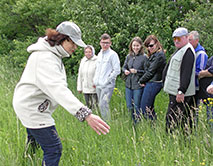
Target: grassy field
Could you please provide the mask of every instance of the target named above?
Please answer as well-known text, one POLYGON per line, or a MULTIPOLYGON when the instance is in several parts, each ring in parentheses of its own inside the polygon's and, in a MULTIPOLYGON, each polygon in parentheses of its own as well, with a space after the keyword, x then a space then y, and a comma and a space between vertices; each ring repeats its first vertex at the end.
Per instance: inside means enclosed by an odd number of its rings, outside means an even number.
MULTIPOLYGON (((213 166, 213 133, 208 129, 208 125, 206 121, 206 114, 205 107, 202 107, 199 112, 199 121, 197 131, 187 136, 183 136, 182 132, 177 132, 172 135, 168 135, 165 131, 165 118, 168 102, 168 97, 165 93, 161 92, 157 97, 155 105, 158 118, 154 127, 147 121, 143 120, 134 128, 131 121, 130 116, 126 108, 124 90, 124 82, 120 78, 117 82, 117 88, 114 93, 111 102, 112 120, 110 124, 111 128, 109 135, 98 135, 84 123, 80 122, 61 107, 58 107, 53 116, 56 121, 56 127, 60 136, 63 146, 63 152, 60 163, 61 166, 198 166, 202 165, 209 166, 213 166)), ((17 118, 13 110, 12 103, 13 91, 16 84, 20 77, 21 73, 18 69, 11 69, 1 58, 0 65, 0 140, 0 166, 40 166, 42 159, 42 152, 40 148, 35 155, 31 156, 27 154, 25 149, 26 133, 25 129, 17 118)), ((73 77, 68 79, 70 88, 75 95, 84 103, 83 96, 77 93, 76 88, 76 79, 73 77)))

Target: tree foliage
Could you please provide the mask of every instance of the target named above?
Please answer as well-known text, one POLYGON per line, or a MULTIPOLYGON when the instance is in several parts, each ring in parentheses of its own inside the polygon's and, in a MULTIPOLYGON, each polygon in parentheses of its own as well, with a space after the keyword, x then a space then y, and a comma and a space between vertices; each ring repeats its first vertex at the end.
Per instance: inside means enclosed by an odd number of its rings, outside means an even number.
POLYGON ((185 16, 184 20, 182 22, 181 20, 181 25, 187 27, 190 31, 195 30, 197 30, 199 33, 200 37, 200 41, 201 43, 205 48, 209 57, 212 56, 213 56, 213 20, 213 5, 206 4, 202 4, 194 11, 190 10, 185 16))
MULTIPOLYGON (((212 49, 213 27, 213 16, 212 3, 207 0, 146 0, 142 1, 138 0, 129 0, 125 1, 121 0, 93 0, 89 1, 85 0, 34 0, 30 1, 26 0, 2 0, 0 3, 1 6, 0 11, 0 54, 10 58, 15 64, 23 67, 28 56, 26 49, 29 44, 36 41, 39 36, 43 36, 46 28, 54 28, 61 22, 67 20, 73 21, 82 29, 83 39, 86 43, 91 44, 95 47, 96 53, 100 50, 99 41, 101 35, 105 32, 110 34, 113 42, 112 47, 119 55, 122 65, 128 50, 129 43, 134 36, 139 36, 144 40, 148 35, 153 34, 157 36, 164 47, 167 51, 166 54, 168 58, 174 50, 173 42, 171 36, 173 31, 180 26, 184 26, 190 30, 198 30, 201 36, 200 40, 202 45, 207 49, 209 56, 212 56, 213 48, 212 49)), ((78 49, 72 57, 64 60, 67 69, 73 72, 76 72, 78 68, 78 64, 83 55, 82 49, 78 49)))

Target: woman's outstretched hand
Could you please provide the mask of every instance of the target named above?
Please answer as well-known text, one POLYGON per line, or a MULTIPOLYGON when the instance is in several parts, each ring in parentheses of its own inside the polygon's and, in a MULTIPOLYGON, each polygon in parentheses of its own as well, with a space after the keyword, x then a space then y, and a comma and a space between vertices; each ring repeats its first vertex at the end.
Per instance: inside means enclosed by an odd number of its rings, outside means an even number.
POLYGON ((99 116, 92 114, 90 114, 90 115, 85 118, 85 119, 88 123, 89 126, 94 130, 95 130, 97 134, 101 135, 101 133, 105 135, 105 134, 109 133, 110 126, 102 120, 99 116))

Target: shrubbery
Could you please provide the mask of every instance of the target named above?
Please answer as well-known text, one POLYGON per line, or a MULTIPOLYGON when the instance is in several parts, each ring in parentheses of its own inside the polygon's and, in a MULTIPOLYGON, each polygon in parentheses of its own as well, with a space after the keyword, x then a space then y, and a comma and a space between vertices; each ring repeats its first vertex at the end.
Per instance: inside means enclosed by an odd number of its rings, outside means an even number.
POLYGON ((199 32, 200 36, 201 46, 202 44, 205 48, 209 57, 212 56, 213 56, 213 21, 213 5, 206 3, 208 4, 203 4, 197 7, 195 11, 190 10, 185 16, 184 20, 182 22, 181 20, 181 25, 185 26, 186 27, 190 30, 196 30, 199 32))
MULTIPOLYGON (((46 28, 54 28, 61 22, 65 20, 72 20, 80 27, 83 33, 83 39, 86 43, 94 45, 97 54, 100 49, 99 40, 102 33, 106 32, 111 35, 113 44, 112 46, 114 50, 118 52, 121 60, 121 64, 123 64, 125 57, 128 52, 128 47, 129 43, 134 36, 139 36, 144 40, 148 35, 153 34, 157 35, 167 52, 166 54, 168 58, 174 50, 173 42, 171 36, 173 31, 180 26, 184 26, 190 30, 199 30, 201 38, 201 43, 207 50, 209 56, 212 56, 213 49, 212 44, 213 46, 213 10, 212 3, 207 0, 181 0, 177 1, 167 0, 146 0, 142 1, 136 0, 131 1, 115 0, 108 1, 104 0, 100 1, 96 0, 89 1, 83 0, 34 0, 30 1, 26 0, 2 0, 0 3, 1 6, 0 11, 0 55, 8 58, 16 65, 24 68, 28 54, 26 51, 27 46, 35 41, 39 36, 43 36, 46 28)), ((79 61, 83 55, 82 49, 78 49, 71 58, 64 60, 67 69, 73 73, 77 72, 79 61)))

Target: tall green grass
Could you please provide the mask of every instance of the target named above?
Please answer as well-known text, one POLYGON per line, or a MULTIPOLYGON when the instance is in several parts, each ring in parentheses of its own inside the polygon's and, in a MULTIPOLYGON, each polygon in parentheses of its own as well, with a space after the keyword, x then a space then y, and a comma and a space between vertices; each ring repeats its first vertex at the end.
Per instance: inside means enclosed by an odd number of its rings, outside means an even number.
MULTIPOLYGON (((126 108, 124 90, 125 88, 123 80, 118 79, 115 91, 112 98, 110 107, 111 107, 112 120, 110 123, 111 129, 109 134, 98 136, 85 122, 81 123, 60 106, 53 115, 56 122, 56 126, 63 145, 63 153, 61 158, 60 165, 67 166, 201 166, 199 165, 213 166, 213 133, 208 129, 208 125, 206 121, 206 112, 204 106, 199 112, 199 122, 196 131, 186 137, 178 130, 172 135, 168 135, 165 131, 165 118, 168 102, 168 97, 164 92, 160 92, 156 99, 155 106, 158 118, 154 126, 144 119, 135 127, 133 127, 130 116, 126 108)), ((26 153, 25 143, 26 139, 26 130, 17 118, 13 110, 12 104, 12 100, 14 88, 20 77, 22 71, 12 68, 1 58, 0 65, 0 166, 40 166, 42 159, 42 150, 40 149, 32 156, 26 153)), ((76 96, 84 103, 84 97, 76 92, 76 78, 70 76, 68 79, 69 87, 76 96)))

